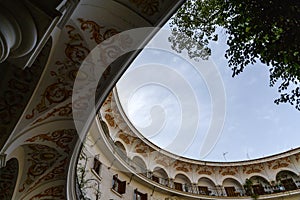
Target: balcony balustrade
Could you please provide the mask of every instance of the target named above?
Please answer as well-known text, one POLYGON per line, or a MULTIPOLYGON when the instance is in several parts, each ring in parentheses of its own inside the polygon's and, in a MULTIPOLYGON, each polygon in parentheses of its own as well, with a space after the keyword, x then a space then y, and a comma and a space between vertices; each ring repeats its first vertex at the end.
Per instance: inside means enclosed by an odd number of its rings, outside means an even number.
MULTIPOLYGON (((118 155, 118 157, 122 159, 132 170, 137 172, 137 174, 142 175, 143 178, 147 178, 148 180, 153 182, 154 184, 158 184, 169 189, 179 191, 183 193, 187 193, 195 195, 215 196, 224 197, 237 197, 252 196, 243 189, 238 189, 233 186, 229 187, 218 186, 212 187, 203 186, 195 184, 185 183, 177 183, 172 180, 172 181, 167 177, 159 177, 154 175, 138 163, 134 162, 132 159, 128 158, 125 152, 121 150, 118 146, 116 146, 113 140, 109 135, 110 134, 105 134, 106 138, 108 142, 111 146, 113 150, 113 153, 118 155)), ((300 187, 300 181, 289 180, 284 186, 283 184, 274 186, 269 185, 265 185, 258 188, 257 185, 253 185, 252 188, 253 193, 259 195, 266 195, 276 193, 284 192, 299 189, 300 187)))

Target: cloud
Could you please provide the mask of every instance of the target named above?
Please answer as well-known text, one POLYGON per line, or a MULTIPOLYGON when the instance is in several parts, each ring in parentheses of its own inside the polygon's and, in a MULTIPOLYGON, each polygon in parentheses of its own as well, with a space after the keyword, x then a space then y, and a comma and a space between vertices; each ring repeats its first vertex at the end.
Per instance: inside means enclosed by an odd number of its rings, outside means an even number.
MULTIPOLYGON (((195 121, 198 122, 196 134, 186 152, 182 152, 184 156, 189 156, 195 158, 199 158, 199 152, 211 120, 213 107, 208 87, 205 79, 190 63, 173 53, 163 51, 156 49, 147 49, 140 54, 118 84, 118 90, 120 93, 120 97, 129 98, 128 110, 131 119, 135 125, 145 128, 153 123, 163 127, 158 134, 150 135, 150 128, 148 134, 150 140, 159 146, 166 147, 176 136, 176 132, 181 126, 181 122, 185 120, 184 130, 188 132, 195 121), (170 68, 170 73, 160 70, 148 71, 144 75, 134 76, 130 81, 125 79, 129 72, 146 66, 150 68, 153 67, 170 68), (135 85, 149 78, 150 76, 168 82, 169 86, 152 83, 144 86, 140 85, 138 90, 132 92, 131 89, 136 87, 135 85), (187 87, 193 91, 192 95, 196 100, 197 104, 197 108, 188 100, 183 102, 177 98, 181 97, 187 98, 187 87), (192 114, 188 115, 188 120, 182 119, 182 108, 187 113, 194 113, 195 109, 200 110, 197 115, 192 114), (164 120, 163 124, 157 122, 164 120), (179 92, 174 95, 174 91, 179 92), (185 81, 184 85, 181 81, 185 81)), ((267 68, 260 63, 247 68, 245 72, 235 78, 231 77, 232 73, 231 69, 227 67, 226 59, 223 57, 227 46, 222 41, 212 45, 213 52, 212 59, 217 66, 225 84, 227 99, 226 98, 227 112, 225 124, 222 134, 217 144, 212 151, 205 159, 208 160, 224 160, 222 153, 228 151, 227 160, 236 160, 247 159, 246 154, 248 153, 251 158, 255 158, 286 150, 300 145, 300 136, 297 136, 300 118, 299 113, 287 106, 282 106, 278 107, 273 104, 274 97, 278 96, 277 91, 268 88, 269 76, 267 68)), ((160 40, 155 43, 164 43, 165 41, 160 40)), ((128 99, 121 99, 121 101, 127 101, 128 99)))

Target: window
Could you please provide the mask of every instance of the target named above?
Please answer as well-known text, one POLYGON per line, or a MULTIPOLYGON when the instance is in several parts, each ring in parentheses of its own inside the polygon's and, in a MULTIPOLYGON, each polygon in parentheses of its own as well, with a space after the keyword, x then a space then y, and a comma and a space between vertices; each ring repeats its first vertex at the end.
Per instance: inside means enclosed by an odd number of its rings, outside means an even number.
POLYGON ((183 187, 182 183, 174 182, 175 189, 178 190, 183 191, 183 187))
POLYGON ((263 186, 261 184, 257 184, 252 186, 254 194, 262 195, 266 194, 265 193, 263 186))
POLYGON ((147 193, 143 193, 139 192, 136 188, 134 191, 134 200, 147 200, 147 193))
POLYGON ((94 159, 94 163, 93 168, 94 172, 96 172, 96 174, 100 176, 101 167, 102 163, 95 157, 94 159))
POLYGON ((295 183, 292 178, 289 178, 281 180, 281 182, 286 190, 293 190, 297 189, 297 187, 295 183))
POLYGON ((118 174, 117 174, 113 176, 113 180, 112 189, 120 194, 124 194, 126 190, 126 181, 122 181, 118 179, 118 174))
POLYGON ((226 192, 227 196, 230 197, 238 196, 238 191, 237 193, 235 187, 224 187, 226 192))
POLYGON ((185 183, 184 185, 183 183, 183 191, 187 192, 191 192, 190 191, 191 186, 190 185, 185 183))
POLYGON ((152 180, 158 183, 160 182, 159 179, 160 178, 153 175, 152 178, 152 180))
POLYGON ((209 192, 208 187, 204 186, 198 186, 199 194, 205 195, 209 195, 209 192))

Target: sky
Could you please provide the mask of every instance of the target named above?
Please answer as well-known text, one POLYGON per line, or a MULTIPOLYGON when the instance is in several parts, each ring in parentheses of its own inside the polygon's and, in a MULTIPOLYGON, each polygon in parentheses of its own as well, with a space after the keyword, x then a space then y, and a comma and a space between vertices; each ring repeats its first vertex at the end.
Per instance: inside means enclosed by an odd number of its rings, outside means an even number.
POLYGON ((234 161, 254 159, 286 151, 300 146, 300 136, 299 132, 300 113, 293 106, 286 104, 277 105, 272 102, 279 96, 276 88, 269 87, 269 74, 267 66, 259 63, 248 67, 237 77, 232 78, 232 73, 224 56, 226 48, 226 35, 221 35, 218 42, 211 44, 212 54, 209 61, 201 61, 197 63, 190 60, 185 53, 177 54, 171 49, 167 39, 169 34, 166 27, 150 43, 135 60, 117 84, 117 89, 123 109, 131 122, 145 137, 158 146, 181 156, 208 161, 234 161))

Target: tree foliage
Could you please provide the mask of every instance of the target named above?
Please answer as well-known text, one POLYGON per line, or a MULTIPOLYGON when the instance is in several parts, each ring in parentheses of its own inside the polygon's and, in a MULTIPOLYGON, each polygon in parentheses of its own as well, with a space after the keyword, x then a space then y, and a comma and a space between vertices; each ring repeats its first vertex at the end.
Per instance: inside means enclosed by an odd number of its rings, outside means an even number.
POLYGON ((179 52, 186 49, 190 57, 197 59, 199 58, 206 59, 210 56, 211 51, 208 45, 210 41, 218 41, 217 27, 222 27, 226 30, 228 48, 224 56, 228 59, 228 64, 233 70, 233 77, 242 72, 246 66, 256 63, 259 59, 264 64, 269 65, 270 77, 270 87, 279 84, 278 89, 280 96, 274 103, 290 103, 300 110, 300 92, 298 84, 300 79, 300 0, 288 0, 284 1, 280 0, 187 0, 174 17, 171 23, 172 35, 169 39, 172 43, 172 48, 179 52))

